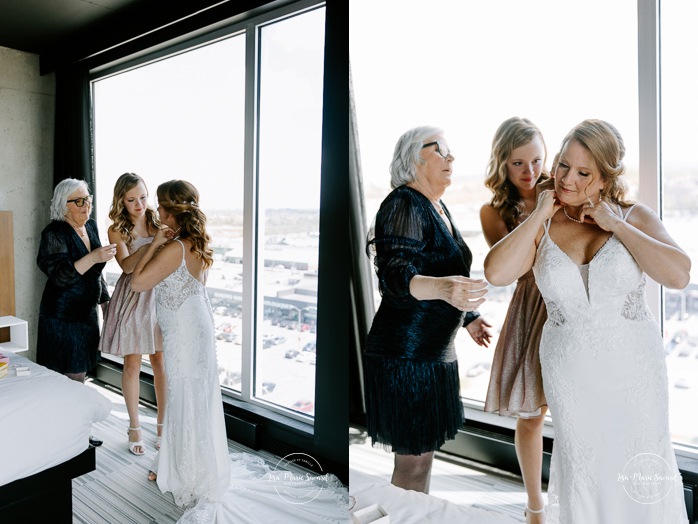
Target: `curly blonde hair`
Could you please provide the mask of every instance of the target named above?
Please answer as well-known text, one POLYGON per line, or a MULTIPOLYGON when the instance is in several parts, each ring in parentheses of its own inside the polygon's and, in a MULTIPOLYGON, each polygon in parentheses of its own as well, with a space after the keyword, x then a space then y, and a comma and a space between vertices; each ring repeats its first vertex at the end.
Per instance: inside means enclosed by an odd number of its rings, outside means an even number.
MULTIPOLYGON (((131 220, 128 212, 123 203, 126 193, 138 185, 138 183, 143 183, 147 193, 147 186, 142 178, 134 173, 123 173, 117 180, 115 184, 113 198, 108 215, 112 222, 112 226, 113 230, 119 233, 126 244, 130 244, 135 238, 133 231, 134 225, 131 220)), ((148 230, 160 228, 160 223, 157 217, 155 210, 148 204, 145 211, 146 223, 148 230)))
POLYGON ((605 199, 624 207, 631 206, 631 202, 625 200, 627 189, 625 182, 620 178, 625 172, 625 166, 623 162, 626 150, 623 139, 618 130, 611 124, 601 119, 587 119, 576 126, 569 132, 563 140, 560 151, 572 140, 576 141, 586 149, 592 157, 604 183, 604 188, 601 192, 601 196, 605 199))
POLYGON ((547 157, 547 148, 542 134, 538 127, 526 118, 513 117, 504 121, 497 130, 493 138, 490 157, 485 180, 485 185, 494 193, 489 205, 496 210, 502 218, 508 230, 511 231, 518 225, 525 210, 524 205, 518 190, 508 178, 507 163, 513 151, 531 142, 537 135, 540 139, 544 149, 543 167, 537 184, 549 179, 549 173, 545 165, 547 157))
POLYGON ((160 185, 157 189, 157 195, 159 203, 168 213, 174 215, 180 228, 178 235, 180 239, 187 239, 192 244, 191 251, 203 261, 205 270, 213 265, 213 250, 209 247, 211 239, 205 228, 206 222, 206 217, 199 207, 199 194, 196 188, 189 182, 182 180, 171 180, 160 185))

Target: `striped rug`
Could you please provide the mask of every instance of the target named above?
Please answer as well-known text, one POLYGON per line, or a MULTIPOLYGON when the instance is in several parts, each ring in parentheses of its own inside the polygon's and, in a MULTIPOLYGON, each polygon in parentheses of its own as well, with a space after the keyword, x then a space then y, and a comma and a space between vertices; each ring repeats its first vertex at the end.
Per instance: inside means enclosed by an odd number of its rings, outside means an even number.
MULTIPOLYGON (((130 453, 127 444, 128 417, 124 401, 119 391, 87 382, 88 387, 93 387, 112 402, 112 411, 107 420, 94 424, 92 434, 105 442, 96 450, 96 470, 73 480, 73 524, 164 524, 175 523, 184 511, 176 506, 170 493, 162 494, 154 482, 148 481, 147 476, 155 454, 156 412, 153 407, 141 403, 139 408, 143 439, 146 446, 146 455, 137 456, 130 453)), ((278 464, 280 458, 268 452, 253 450, 228 439, 229 452, 243 452, 252 453, 262 458, 272 468, 278 464)), ((284 464, 285 468, 303 474, 307 471, 294 464, 284 464)))

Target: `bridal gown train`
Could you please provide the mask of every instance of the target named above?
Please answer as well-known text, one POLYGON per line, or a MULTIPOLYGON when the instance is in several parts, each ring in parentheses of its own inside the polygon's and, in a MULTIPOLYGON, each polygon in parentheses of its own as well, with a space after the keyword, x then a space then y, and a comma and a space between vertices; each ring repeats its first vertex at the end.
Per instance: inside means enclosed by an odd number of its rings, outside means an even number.
POLYGON ((184 258, 184 246, 182 242, 182 261, 178 269, 156 286, 156 314, 162 331, 167 383, 167 408, 165 413, 162 444, 151 469, 157 474, 157 484, 162 492, 172 492, 176 505, 188 507, 179 522, 210 524, 254 524, 332 522, 345 522, 348 517, 348 491, 335 476, 329 475, 292 476, 284 469, 273 469, 253 454, 237 453, 229 456, 217 367, 213 315, 205 286, 189 273, 184 258))
MULTIPOLYGON (((549 237, 547 221, 534 266, 535 279, 547 306, 548 319, 543 330, 540 352, 544 389, 553 419, 555 431, 551 468, 547 524, 687 524, 682 484, 672 447, 668 423, 668 391, 666 363, 659 329, 647 306, 645 298, 645 276, 630 253, 615 235, 611 236, 586 266, 578 267, 549 237)), ((622 216, 626 220, 632 208, 622 216)))

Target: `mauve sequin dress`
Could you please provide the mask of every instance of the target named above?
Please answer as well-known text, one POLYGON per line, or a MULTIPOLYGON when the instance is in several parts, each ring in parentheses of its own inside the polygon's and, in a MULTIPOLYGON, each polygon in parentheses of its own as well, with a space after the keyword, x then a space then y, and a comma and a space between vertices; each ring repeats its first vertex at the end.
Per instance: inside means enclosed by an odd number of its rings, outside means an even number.
MULTIPOLYGON (((155 291, 151 290, 139 293, 131 291, 130 286, 131 274, 122 273, 117 282, 104 319, 102 335, 99 348, 101 352, 114 355, 121 356, 132 354, 151 354, 162 350, 163 346, 161 331, 157 322, 155 311, 155 291)), ((142 246, 152 242, 153 237, 137 238, 127 247, 130 255, 134 253, 142 246)))
POLYGON ((533 271, 531 270, 519 278, 512 297, 502 329, 495 349, 484 411, 489 412, 498 412, 502 415, 529 417, 539 415, 541 407, 547 404, 543 389, 539 352, 542 329, 547 317, 545 304, 536 284, 533 271))

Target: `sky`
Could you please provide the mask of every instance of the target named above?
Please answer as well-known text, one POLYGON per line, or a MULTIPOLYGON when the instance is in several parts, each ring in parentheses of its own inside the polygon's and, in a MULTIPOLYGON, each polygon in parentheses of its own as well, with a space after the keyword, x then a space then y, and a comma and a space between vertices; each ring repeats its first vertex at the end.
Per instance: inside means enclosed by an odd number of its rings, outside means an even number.
MULTIPOLYGON (((487 2, 467 2, 459 0, 433 0, 427 3, 414 0, 351 0, 350 5, 350 56, 363 174, 367 186, 389 187, 388 167, 397 138, 410 127, 427 124, 442 127, 451 148, 455 151, 454 176, 481 182, 485 170, 493 134, 502 121, 514 115, 530 118, 543 132, 549 151, 549 162, 567 131, 585 118, 602 118, 616 125, 626 141, 628 174, 638 170, 638 115, 637 0, 528 0, 491 0, 487 2)), ((691 0, 667 0, 662 2, 663 36, 663 152, 665 165, 683 169, 697 164, 692 152, 698 140, 696 132, 698 73, 686 65, 698 63, 698 38, 692 28, 698 18, 698 2, 691 0)))
MULTIPOLYGON (((115 180, 124 172, 135 172, 146 180, 153 204, 156 187, 162 182, 177 178, 191 181, 200 192, 202 208, 206 210, 243 209, 243 195, 245 108, 245 34, 239 34, 206 46, 95 82, 95 158, 98 183, 97 212, 106 217, 115 180)), ((324 8, 264 26, 260 33, 259 173, 261 207, 318 209, 320 185, 324 8)))

